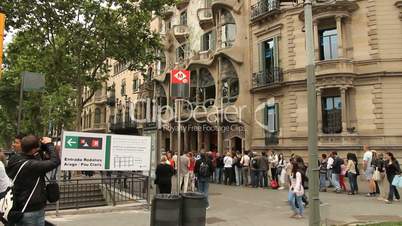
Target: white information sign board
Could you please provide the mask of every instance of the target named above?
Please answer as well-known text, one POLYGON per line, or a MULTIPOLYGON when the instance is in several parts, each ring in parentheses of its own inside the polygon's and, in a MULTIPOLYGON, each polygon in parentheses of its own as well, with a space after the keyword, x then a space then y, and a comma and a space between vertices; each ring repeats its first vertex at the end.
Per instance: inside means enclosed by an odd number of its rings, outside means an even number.
POLYGON ((88 133, 64 131, 62 141, 61 170, 82 171, 105 171, 109 170, 118 171, 150 171, 150 166, 151 142, 151 137, 145 136, 118 135, 112 134, 88 133))

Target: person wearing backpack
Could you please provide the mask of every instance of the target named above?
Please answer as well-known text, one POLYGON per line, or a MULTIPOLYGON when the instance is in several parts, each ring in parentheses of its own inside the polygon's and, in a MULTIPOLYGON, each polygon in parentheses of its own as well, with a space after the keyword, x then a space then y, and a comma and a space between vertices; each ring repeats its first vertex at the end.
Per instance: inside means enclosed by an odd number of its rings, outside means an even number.
POLYGON ((201 157, 200 159, 196 161, 195 170, 195 174, 197 178, 198 184, 198 191, 206 196, 206 208, 209 209, 208 193, 209 185, 209 179, 211 175, 212 175, 214 171, 213 167, 212 162, 207 156, 205 152, 201 152, 201 157))
POLYGON ((326 187, 327 171, 327 163, 328 161, 326 153, 322 154, 321 159, 319 162, 319 169, 320 187, 320 191, 322 192, 326 192, 327 186, 326 187))
POLYGON ((334 161, 332 169, 332 181, 335 188, 335 192, 340 193, 341 191, 340 182, 341 166, 343 162, 341 158, 339 158, 338 154, 337 156, 337 152, 333 151, 332 154, 334 161))
POLYGON ((258 171, 259 165, 259 158, 260 158, 254 151, 252 154, 251 152, 250 170, 251 180, 251 184, 254 188, 258 187, 259 177, 259 169, 258 171))
POLYGON ((14 196, 14 210, 23 212, 23 216, 16 224, 16 226, 45 226, 45 208, 47 200, 47 194, 45 188, 45 175, 46 173, 55 169, 59 166, 60 162, 59 156, 55 152, 50 138, 42 138, 40 142, 36 136, 28 135, 22 139, 21 144, 22 152, 10 160, 6 169, 7 174, 11 178, 15 178, 19 169, 18 177, 15 179, 13 188, 14 196))

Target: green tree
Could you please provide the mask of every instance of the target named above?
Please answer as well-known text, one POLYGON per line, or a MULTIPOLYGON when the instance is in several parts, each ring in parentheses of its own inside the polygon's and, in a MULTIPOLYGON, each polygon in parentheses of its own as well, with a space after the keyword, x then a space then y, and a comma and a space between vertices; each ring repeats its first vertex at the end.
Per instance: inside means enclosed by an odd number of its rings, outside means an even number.
MULTIPOLYGON (((112 58, 118 61, 127 63, 129 68, 133 70, 145 70, 144 66, 154 61, 157 57, 154 50, 161 48, 160 37, 151 31, 150 22, 154 13, 158 14, 166 5, 173 4, 175 0, 50 0, 5 0, 3 6, 8 17, 7 28, 12 28, 24 33, 27 40, 34 44, 33 51, 35 61, 41 61, 40 66, 41 71, 46 75, 48 92, 52 93, 64 86, 70 86, 75 92, 73 103, 76 117, 75 121, 77 130, 81 130, 81 115, 84 105, 91 99, 95 92, 107 78, 108 67, 107 60, 112 58), (82 100, 83 88, 88 86, 91 90, 91 96, 82 100)), ((30 43, 25 43, 25 47, 29 47, 30 43)))

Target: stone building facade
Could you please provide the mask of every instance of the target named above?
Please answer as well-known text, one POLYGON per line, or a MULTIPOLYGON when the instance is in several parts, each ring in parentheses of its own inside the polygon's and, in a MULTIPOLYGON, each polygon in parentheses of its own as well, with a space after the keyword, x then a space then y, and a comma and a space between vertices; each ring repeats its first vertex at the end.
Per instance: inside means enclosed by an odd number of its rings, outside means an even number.
MULTIPOLYGON (((156 129, 158 150, 177 150, 177 130, 173 129, 178 124, 173 120, 164 120, 170 116, 168 111, 161 111, 161 118, 157 116, 158 106, 176 106, 170 94, 170 73, 172 69, 186 69, 191 71, 190 95, 182 110, 183 129, 181 146, 183 151, 207 149, 217 149, 220 153, 229 150, 247 150, 260 151, 272 148, 287 155, 294 151, 302 155, 307 155, 307 99, 305 65, 305 43, 303 1, 293 0, 184 0, 173 7, 167 7, 162 15, 154 19, 151 25, 162 36, 164 48, 160 52, 161 60, 149 66, 145 79, 141 73, 125 71, 112 77, 107 83, 109 97, 114 83, 114 104, 107 107, 107 131, 140 134, 149 129, 156 129), (117 118, 126 118, 124 109, 125 103, 139 99, 143 100, 148 98, 156 101, 140 103, 130 114, 146 120, 142 123, 133 124, 133 130, 115 131, 117 118), (127 87, 133 86, 133 79, 138 77, 141 82, 137 92, 120 95, 123 79, 127 87)), ((339 0, 327 1, 321 0, 313 5, 314 42, 317 88, 319 150, 324 151, 358 151, 366 143, 379 150, 402 150, 402 2, 394 0, 339 0)))

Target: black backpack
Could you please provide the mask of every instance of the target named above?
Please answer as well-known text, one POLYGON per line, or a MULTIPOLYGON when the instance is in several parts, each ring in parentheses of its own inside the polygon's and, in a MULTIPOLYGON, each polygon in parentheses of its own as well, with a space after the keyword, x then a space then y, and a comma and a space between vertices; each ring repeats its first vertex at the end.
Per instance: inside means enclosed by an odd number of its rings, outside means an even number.
POLYGON ((210 175, 209 171, 210 172, 209 164, 205 161, 202 161, 200 165, 199 172, 199 176, 204 177, 209 177, 210 175))
POLYGON ((258 160, 255 158, 254 157, 251 161, 251 164, 253 168, 257 169, 258 167, 258 160))

